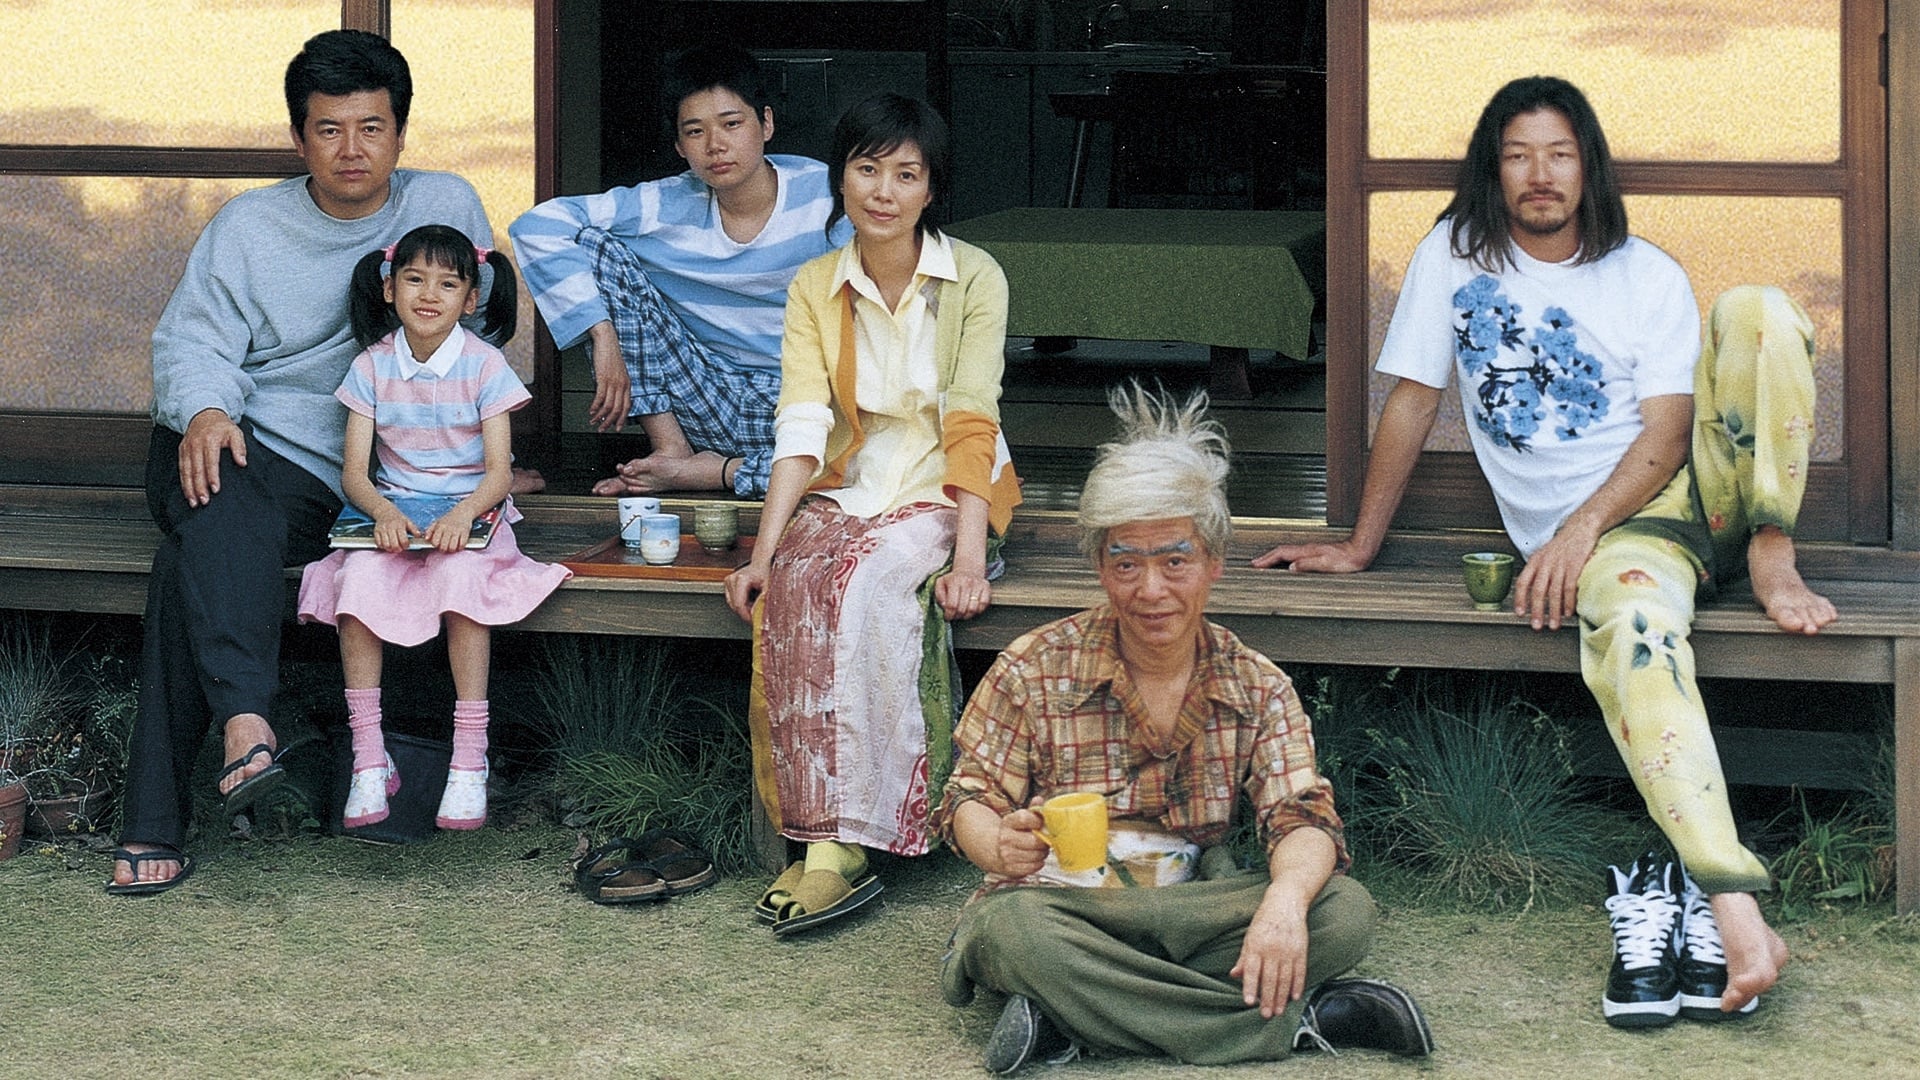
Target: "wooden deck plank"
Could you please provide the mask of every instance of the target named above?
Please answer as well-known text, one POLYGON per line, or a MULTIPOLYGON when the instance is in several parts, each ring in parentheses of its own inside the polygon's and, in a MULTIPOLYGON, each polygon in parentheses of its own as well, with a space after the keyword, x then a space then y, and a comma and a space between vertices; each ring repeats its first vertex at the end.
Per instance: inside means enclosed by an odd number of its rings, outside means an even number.
MULTIPOLYGON (((1358 653, 1371 657, 1397 653, 1443 625, 1505 655, 1473 656, 1451 643, 1433 654, 1451 666, 1505 667, 1510 657, 1549 670, 1570 670, 1571 660, 1527 659, 1523 637, 1542 637, 1549 652, 1572 652, 1572 633, 1534 635, 1507 613, 1474 611, 1461 588, 1450 549, 1474 546, 1474 538, 1446 537, 1440 561, 1428 556, 1353 575, 1302 575, 1251 569, 1245 561, 1268 545, 1275 535, 1248 537, 1245 529, 1231 552, 1229 569, 1214 589, 1208 611, 1222 620, 1340 621, 1358 624, 1383 641, 1358 653)), ((127 500, 56 497, 36 511, 0 496, 0 602, 36 607, 59 596, 62 573, 76 582, 95 576, 145 576, 159 533, 127 500), (27 605, 19 597, 42 598, 27 605)), ((967 637, 982 643, 1016 635, 1020 626, 1036 626, 1043 611, 1074 611, 1101 599, 1096 574, 1069 544, 1070 530, 1053 521, 1017 530, 1008 547, 1010 573, 996 585, 996 605, 1026 612, 1013 622, 989 621, 967 637)), ((1920 580, 1847 580, 1813 576, 1813 583, 1836 601, 1843 617, 1817 637, 1795 645, 1810 661, 1790 663, 1794 670, 1822 670, 1837 639, 1920 636, 1920 580)), ((529 507, 530 517, 516 530, 523 549, 534 558, 553 561, 601 541, 612 530, 612 513, 605 501, 567 497, 529 507)), ((559 595, 599 613, 590 620, 604 632, 644 633, 661 623, 639 617, 630 628, 608 612, 624 592, 691 592, 719 598, 718 583, 633 582, 581 577, 569 582, 559 595), (606 602, 573 601, 572 593, 611 593, 606 602)), ((1697 638, 1749 634, 1777 641, 1760 649, 1775 650, 1788 638, 1766 619, 1742 586, 1701 608, 1695 626, 1697 638)), ((1857 678, 1876 682, 1891 662, 1889 653, 1858 668, 1857 678)), ((90 610, 112 610, 110 597, 126 595, 125 582, 89 598, 90 610)), ((1838 559, 1806 558, 1809 572, 1845 570, 1838 559)), ((1751 648, 1712 646, 1729 663, 1752 656, 1751 648)), ((683 616, 669 625, 684 626, 698 604, 679 600, 683 616)), ((1901 578, 1907 560, 1885 560, 1886 567, 1901 578)), ((565 624, 564 612, 542 619, 548 629, 565 624)), ((1317 530, 1288 530, 1293 535, 1318 535, 1317 530)), ((748 510, 745 527, 757 524, 748 510)))

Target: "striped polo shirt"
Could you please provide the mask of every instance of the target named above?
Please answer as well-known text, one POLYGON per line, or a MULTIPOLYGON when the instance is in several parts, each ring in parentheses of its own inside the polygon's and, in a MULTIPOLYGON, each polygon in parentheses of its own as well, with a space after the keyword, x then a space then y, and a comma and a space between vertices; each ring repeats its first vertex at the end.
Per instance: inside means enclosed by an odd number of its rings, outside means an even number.
POLYGON ((396 330, 358 355, 335 395, 348 409, 375 420, 376 485, 383 495, 426 495, 464 497, 476 490, 486 470, 481 424, 487 418, 522 407, 532 398, 498 349, 457 327, 424 363, 416 359, 406 345, 403 330, 396 330))

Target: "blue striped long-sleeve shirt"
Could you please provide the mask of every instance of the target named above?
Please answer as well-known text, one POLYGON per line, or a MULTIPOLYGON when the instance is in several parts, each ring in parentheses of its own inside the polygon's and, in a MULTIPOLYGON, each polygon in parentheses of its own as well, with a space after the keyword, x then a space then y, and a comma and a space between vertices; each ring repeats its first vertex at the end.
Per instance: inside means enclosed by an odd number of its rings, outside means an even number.
POLYGON ((578 233, 587 226, 602 228, 626 243, 645 266, 652 282, 692 333, 717 357, 742 368, 778 369, 787 288, 801 264, 847 243, 852 233, 843 218, 830 235, 823 229, 833 203, 827 166, 808 158, 769 154, 779 181, 776 209, 758 236, 743 245, 726 235, 711 190, 691 172, 592 195, 561 197, 539 204, 515 220, 509 231, 523 277, 556 342, 564 349, 609 315, 593 278, 591 260, 577 242, 578 233))

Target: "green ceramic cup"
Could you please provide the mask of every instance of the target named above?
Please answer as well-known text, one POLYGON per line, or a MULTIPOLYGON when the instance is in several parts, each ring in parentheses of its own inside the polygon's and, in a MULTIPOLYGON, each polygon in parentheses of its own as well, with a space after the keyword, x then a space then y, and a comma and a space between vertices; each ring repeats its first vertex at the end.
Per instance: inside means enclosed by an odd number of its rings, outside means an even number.
POLYGON ((1495 552, 1479 552, 1463 555, 1462 559, 1464 579, 1467 591, 1477 610, 1492 611, 1500 609, 1510 590, 1515 573, 1516 558, 1511 554, 1495 552))
POLYGON ((738 506, 733 503, 709 503, 696 506, 694 514, 694 534, 701 547, 708 552, 717 555, 736 547, 739 533, 738 506))

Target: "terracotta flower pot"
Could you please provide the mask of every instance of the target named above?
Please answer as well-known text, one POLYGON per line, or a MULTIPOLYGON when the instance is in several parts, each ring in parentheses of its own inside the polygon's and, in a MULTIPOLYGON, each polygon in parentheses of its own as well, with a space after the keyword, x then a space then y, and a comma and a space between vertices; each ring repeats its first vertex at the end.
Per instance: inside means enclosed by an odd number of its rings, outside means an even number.
POLYGON ((25 783, 17 782, 0 787, 0 862, 17 854, 27 812, 27 797, 25 783))
POLYGON ((49 798, 32 798, 26 825, 31 835, 52 838, 80 835, 93 832, 107 807, 108 793, 104 789, 49 798))

